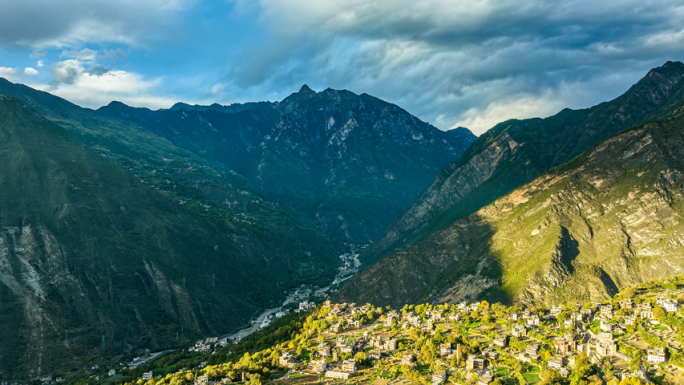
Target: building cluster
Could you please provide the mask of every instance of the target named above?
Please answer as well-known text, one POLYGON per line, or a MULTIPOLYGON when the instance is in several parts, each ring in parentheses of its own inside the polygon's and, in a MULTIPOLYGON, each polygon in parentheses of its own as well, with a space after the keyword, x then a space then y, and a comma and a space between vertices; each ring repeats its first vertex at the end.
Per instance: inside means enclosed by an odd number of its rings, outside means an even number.
MULTIPOLYGON (((663 364, 677 360, 669 357, 669 350, 654 346, 638 348, 628 342, 636 326, 654 330, 663 328, 656 319, 667 320, 663 315, 681 317, 678 301, 672 295, 668 298, 657 296, 583 305, 554 305, 550 309, 491 306, 484 302, 434 306, 428 305, 408 306, 400 311, 392 310, 383 311, 370 305, 358 305, 354 303, 333 304, 329 300, 318 304, 304 300, 298 303, 298 311, 320 310, 311 314, 316 317, 311 336, 317 340, 305 342, 306 352, 302 346, 283 351, 279 349, 278 366, 285 369, 332 380, 348 380, 366 365, 408 366, 422 372, 427 365, 435 369, 428 374, 434 385, 465 376, 480 385, 488 385, 496 380, 497 368, 510 365, 513 360, 554 370, 566 379, 578 366, 579 358, 584 355, 594 364, 601 364, 608 358, 625 361, 614 369, 615 378, 637 377, 647 381, 650 372, 663 364), (643 350, 643 358, 637 371, 623 369, 632 366, 634 349, 643 350), (431 357, 427 364, 421 344, 430 341, 431 357)), ((188 351, 212 353, 220 346, 227 346, 228 340, 214 337, 198 341, 188 351)), ((212 382, 207 375, 196 377, 194 385, 226 385, 230 379, 212 382)), ((146 382, 153 375, 150 371, 140 378, 146 382)), ((113 370, 108 375, 113 376, 117 373, 113 370)))
MULTIPOLYGON (((583 353, 594 363, 598 363, 608 356, 629 362, 633 359, 618 349, 618 336, 624 335, 626 328, 633 325, 652 322, 654 306, 662 307, 666 312, 677 312, 679 308, 677 300, 658 297, 654 305, 647 302, 635 303, 628 299, 614 303, 595 304, 568 308, 556 305, 547 310, 523 309, 508 311, 502 322, 495 317, 491 324, 508 325, 506 331, 491 338, 489 345, 462 358, 462 345, 445 342, 436 346, 442 370, 432 372, 432 383, 438 384, 446 381, 450 373, 463 370, 460 366, 454 367, 445 364, 455 358, 464 365, 465 371, 476 378, 479 385, 486 385, 496 379, 492 367, 501 365, 506 357, 515 359, 528 364, 538 365, 542 363, 566 377, 574 370, 578 356, 583 353), (515 344, 508 343, 512 337, 516 340, 515 344), (551 336, 552 346, 547 344, 551 336)), ((441 330, 448 330, 447 324, 463 324, 473 312, 490 312, 479 303, 461 303, 456 306, 428 309, 418 315, 414 310, 388 311, 367 329, 356 315, 368 313, 372 309, 354 304, 332 304, 328 300, 322 305, 330 308, 326 320, 331 321, 327 332, 338 335, 333 344, 325 342, 315 347, 313 354, 316 359, 308 363, 307 372, 336 379, 347 379, 357 370, 352 358, 357 352, 364 352, 369 361, 384 359, 391 364, 415 367, 417 352, 403 348, 398 352, 397 339, 386 336, 385 329, 400 333, 418 331, 427 335, 435 335, 439 324, 441 330), (375 333, 375 328, 381 326, 380 332, 375 333)), ((648 366, 658 365, 667 361, 667 352, 663 349, 655 348, 647 350, 643 365, 648 366)), ((282 367, 292 368, 297 367, 297 358, 290 353, 284 353, 279 360, 282 367)), ((616 373, 625 378, 635 376, 646 378, 646 370, 632 372, 616 373)))
POLYGON ((187 349, 189 352, 208 353, 215 353, 218 347, 226 347, 228 344, 228 339, 226 338, 210 337, 203 340, 198 340, 195 345, 187 349))

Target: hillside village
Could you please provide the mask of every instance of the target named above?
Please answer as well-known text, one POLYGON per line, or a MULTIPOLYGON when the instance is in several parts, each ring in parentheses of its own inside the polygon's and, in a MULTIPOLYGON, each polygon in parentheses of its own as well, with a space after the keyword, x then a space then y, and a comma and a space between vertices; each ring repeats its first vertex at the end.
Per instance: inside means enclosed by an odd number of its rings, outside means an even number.
POLYGON ((554 305, 550 308, 500 305, 481 302, 434 305, 430 304, 408 305, 399 310, 383 309, 370 305, 301 302, 288 327, 274 322, 274 326, 261 331, 260 342, 285 336, 267 349, 245 351, 243 346, 224 339, 211 338, 200 341, 190 349, 201 361, 197 366, 154 368, 127 385, 223 385, 234 382, 292 384, 320 383, 409 384, 440 384, 445 383, 486 385, 515 384, 604 384, 681 383, 684 378, 684 356, 681 349, 684 342, 684 311, 680 305, 684 302, 684 278, 647 284, 619 293, 610 301, 580 304, 572 303, 554 305))

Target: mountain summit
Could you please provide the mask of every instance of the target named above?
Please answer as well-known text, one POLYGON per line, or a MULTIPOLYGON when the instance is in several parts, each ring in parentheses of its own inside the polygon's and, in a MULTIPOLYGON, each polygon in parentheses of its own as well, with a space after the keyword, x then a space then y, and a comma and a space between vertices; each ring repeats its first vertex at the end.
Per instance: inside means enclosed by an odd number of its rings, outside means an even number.
POLYGON ((400 216, 429 184, 439 169, 459 158, 476 138, 469 130, 461 128, 445 132, 420 120, 397 106, 365 94, 359 95, 349 91, 328 89, 317 93, 304 84, 299 92, 290 95, 280 102, 221 107, 211 106, 206 107, 177 104, 172 110, 152 111, 146 109, 102 107, 97 113, 141 124, 149 131, 164 137, 180 147, 219 162, 250 180, 269 199, 295 211, 334 241, 361 244, 376 240, 384 233, 388 226, 400 216))
POLYGON ((304 84, 300 89, 298 92, 299 93, 315 93, 308 85, 304 84))

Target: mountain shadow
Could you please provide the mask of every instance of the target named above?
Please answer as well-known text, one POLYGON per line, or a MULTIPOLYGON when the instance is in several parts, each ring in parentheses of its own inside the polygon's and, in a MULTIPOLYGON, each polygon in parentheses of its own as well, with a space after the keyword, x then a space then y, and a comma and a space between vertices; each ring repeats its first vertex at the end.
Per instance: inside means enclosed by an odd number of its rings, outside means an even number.
POLYGON ((560 240, 558 245, 558 249, 559 261, 564 265, 570 275, 574 272, 574 268, 573 263, 580 253, 579 248, 579 242, 573 238, 569 231, 567 227, 561 225, 561 231, 560 240))
POLYGON ((337 297, 341 301, 347 301, 399 308, 406 304, 414 304, 424 302, 436 303, 469 301, 485 298, 508 304, 513 299, 501 287, 503 268, 498 254, 491 249, 491 237, 494 231, 490 224, 477 214, 472 214, 468 219, 468 225, 437 234, 428 241, 404 250, 398 250, 383 258, 382 262, 370 267, 343 287, 337 297))
POLYGON ((81 370, 95 357, 125 354, 138 355, 149 349, 160 350, 185 344, 204 335, 219 335, 244 324, 253 313, 303 281, 325 283, 333 279, 337 255, 319 238, 298 238, 294 231, 282 236, 244 221, 238 227, 221 217, 200 214, 145 183, 113 159, 88 148, 63 128, 49 121, 19 99, 0 96, 0 263, 0 378, 21 382, 56 373, 63 374, 81 370))

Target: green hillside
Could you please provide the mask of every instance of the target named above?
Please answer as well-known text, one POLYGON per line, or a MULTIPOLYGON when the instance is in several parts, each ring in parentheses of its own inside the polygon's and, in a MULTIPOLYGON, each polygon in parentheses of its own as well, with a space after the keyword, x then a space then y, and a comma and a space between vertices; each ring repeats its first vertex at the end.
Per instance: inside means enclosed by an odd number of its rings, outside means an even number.
POLYGON ((684 119, 681 108, 674 105, 661 113, 662 119, 639 125, 623 133, 609 138, 563 166, 557 167, 470 215, 460 219, 420 244, 390 254, 349 282, 340 295, 340 299, 394 306, 423 301, 438 303, 484 298, 506 302, 537 303, 563 302, 567 300, 596 300, 608 298, 622 288, 642 282, 681 273, 684 266, 684 226, 682 220, 684 201, 682 190, 684 166, 684 119))

